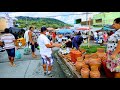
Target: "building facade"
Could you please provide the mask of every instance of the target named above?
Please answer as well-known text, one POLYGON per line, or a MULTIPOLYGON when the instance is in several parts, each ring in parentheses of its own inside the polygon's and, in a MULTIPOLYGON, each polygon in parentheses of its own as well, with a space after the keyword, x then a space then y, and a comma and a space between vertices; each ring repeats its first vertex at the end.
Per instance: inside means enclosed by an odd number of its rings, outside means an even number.
POLYGON ((101 26, 108 25, 106 24, 112 25, 113 22, 115 18, 116 18, 120 17, 120 12, 102 12, 93 16, 93 26, 101 26))
POLYGON ((0 32, 3 32, 6 27, 7 29, 7 21, 4 17, 0 17, 0 32))

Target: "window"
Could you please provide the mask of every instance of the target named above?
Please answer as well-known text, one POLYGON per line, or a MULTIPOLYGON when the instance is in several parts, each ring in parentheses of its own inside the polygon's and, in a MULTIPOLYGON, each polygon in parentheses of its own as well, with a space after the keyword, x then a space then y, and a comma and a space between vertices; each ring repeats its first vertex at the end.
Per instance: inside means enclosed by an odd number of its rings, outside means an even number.
POLYGON ((77 24, 81 23, 81 19, 76 19, 75 22, 75 24, 77 24))
POLYGON ((97 18, 96 23, 101 23, 102 21, 102 19, 98 19, 97 18))

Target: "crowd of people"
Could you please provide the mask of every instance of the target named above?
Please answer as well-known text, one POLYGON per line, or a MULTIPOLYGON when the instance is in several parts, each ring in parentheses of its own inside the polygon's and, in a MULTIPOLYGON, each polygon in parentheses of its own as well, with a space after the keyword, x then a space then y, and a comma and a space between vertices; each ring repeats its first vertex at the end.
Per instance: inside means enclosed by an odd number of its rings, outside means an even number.
MULTIPOLYGON (((76 34, 75 34, 68 36, 58 35, 54 32, 49 32, 46 27, 41 27, 40 32, 40 33, 36 38, 36 36, 34 32, 35 27, 30 27, 24 34, 24 38, 26 41, 26 46, 31 46, 32 56, 34 58, 38 57, 35 54, 35 49, 38 45, 40 48, 40 55, 42 59, 43 64, 42 64, 45 76, 46 75, 51 73, 54 61, 52 55, 52 48, 55 47, 59 47, 59 48, 64 44, 62 43, 66 44, 66 47, 72 48, 76 48, 74 49, 81 51, 79 47, 83 43, 84 39, 84 38, 81 34, 81 32, 79 32, 76 34), (66 38, 68 39, 65 39, 66 38)), ((120 63, 119 58, 120 60, 120 53, 119 55, 120 49, 120 18, 116 18, 114 21, 112 26, 116 29, 116 32, 115 32, 110 35, 106 32, 105 31, 101 33, 102 32, 94 32, 93 34, 94 36, 94 40, 98 43, 99 43, 100 39, 106 43, 107 43, 107 51, 106 66, 112 73, 113 71, 116 78, 116 75, 120 75, 120 63)), ((16 46, 15 45, 16 40, 14 35, 10 33, 8 28, 5 29, 5 34, 3 34, 0 38, 0 43, 1 47, 3 44, 5 49, 6 49, 10 63, 11 66, 15 66, 14 60, 15 54, 15 50, 19 48, 16 46)))

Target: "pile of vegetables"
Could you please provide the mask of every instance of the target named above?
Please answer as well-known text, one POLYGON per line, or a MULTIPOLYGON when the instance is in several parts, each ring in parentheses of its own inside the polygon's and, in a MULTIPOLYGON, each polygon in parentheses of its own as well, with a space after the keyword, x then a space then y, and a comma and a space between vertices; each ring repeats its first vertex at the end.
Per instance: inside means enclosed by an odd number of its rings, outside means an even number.
POLYGON ((97 52, 97 48, 105 48, 105 52, 106 50, 106 46, 94 45, 90 46, 89 47, 87 46, 80 46, 81 49, 85 49, 87 54, 96 53, 97 52))

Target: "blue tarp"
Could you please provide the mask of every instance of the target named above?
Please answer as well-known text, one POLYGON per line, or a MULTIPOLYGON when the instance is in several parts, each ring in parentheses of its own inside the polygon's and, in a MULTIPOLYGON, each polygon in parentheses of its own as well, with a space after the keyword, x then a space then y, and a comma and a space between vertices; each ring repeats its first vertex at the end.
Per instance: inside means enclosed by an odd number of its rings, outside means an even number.
POLYGON ((64 34, 71 33, 69 34, 73 33, 73 30, 69 29, 58 29, 60 30, 56 31, 56 33, 64 34))

